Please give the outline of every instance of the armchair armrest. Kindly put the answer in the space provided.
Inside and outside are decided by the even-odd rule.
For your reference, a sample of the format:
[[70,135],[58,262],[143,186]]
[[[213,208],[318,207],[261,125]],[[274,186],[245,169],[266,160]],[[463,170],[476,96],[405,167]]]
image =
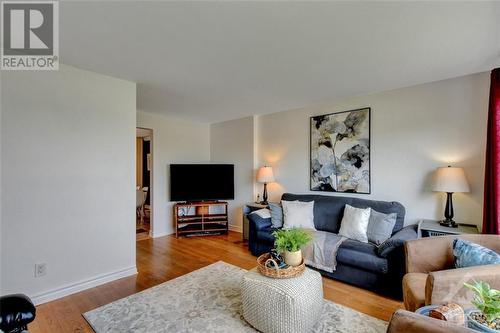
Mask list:
[[250,230],[255,230],[255,231],[268,229],[272,226],[271,219],[272,218],[263,218],[256,214],[249,214],[248,217]]
[[402,332],[409,333],[470,333],[477,332],[467,328],[448,323],[447,321],[440,320],[403,310],[397,310],[393,315],[388,326],[387,333],[398,333]]
[[406,260],[407,273],[426,273],[444,270],[454,267],[453,247],[453,240],[458,238],[467,240],[494,250],[495,251],[500,251],[500,236],[496,235],[487,235],[466,234],[462,235],[454,235],[448,236],[428,237],[410,241],[405,244]]
[[460,237],[457,234],[452,236],[444,236],[420,238],[420,239],[409,241],[405,244],[406,262],[407,273],[426,273],[444,270],[452,268],[454,265],[454,260],[452,248],[453,240]]
[[425,294],[425,300],[426,304],[439,304],[452,301],[460,305],[466,309],[472,307],[471,301],[473,293],[462,284],[474,281],[483,281],[489,283],[492,288],[500,289],[500,264],[494,265],[487,265],[453,269],[444,270],[429,273],[426,283]]
[[388,239],[378,247],[377,252],[380,257],[386,258],[395,250],[399,248],[402,249],[406,241],[416,239],[417,237],[416,225],[410,225],[403,228],[397,232]]

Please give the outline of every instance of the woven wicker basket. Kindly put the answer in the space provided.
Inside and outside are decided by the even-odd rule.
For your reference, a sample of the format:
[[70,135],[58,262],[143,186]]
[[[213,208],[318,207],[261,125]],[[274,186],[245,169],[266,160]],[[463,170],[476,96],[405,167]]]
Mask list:
[[269,268],[266,266],[266,262],[270,259],[270,253],[265,253],[258,257],[257,261],[258,265],[258,269],[260,273],[268,277],[281,279],[290,278],[296,277],[300,275],[304,272],[305,268],[304,259],[299,266],[289,266],[287,269]]

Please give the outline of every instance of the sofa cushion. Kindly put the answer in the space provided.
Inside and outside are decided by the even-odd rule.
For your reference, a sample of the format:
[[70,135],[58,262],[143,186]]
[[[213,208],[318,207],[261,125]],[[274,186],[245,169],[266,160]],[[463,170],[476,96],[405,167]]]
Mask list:
[[347,239],[341,245],[337,253],[337,262],[348,265],[375,272],[384,274],[388,272],[388,262],[386,258],[382,258],[377,255],[377,250],[376,246],[370,243],[363,243],[358,241]]
[[337,233],[339,231],[345,205],[348,204],[357,208],[371,208],[381,213],[387,214],[396,213],[397,215],[396,223],[392,231],[393,234],[402,229],[404,223],[405,209],[399,202],[376,201],[351,197],[330,196],[322,195],[300,194],[283,193],[281,200],[292,201],[296,200],[303,201],[314,201],[314,223],[317,230],[326,231]]
[[376,253],[376,247],[374,244],[368,243],[363,243],[355,240],[347,239],[341,244],[340,248],[342,248],[352,250],[357,252],[371,254]]

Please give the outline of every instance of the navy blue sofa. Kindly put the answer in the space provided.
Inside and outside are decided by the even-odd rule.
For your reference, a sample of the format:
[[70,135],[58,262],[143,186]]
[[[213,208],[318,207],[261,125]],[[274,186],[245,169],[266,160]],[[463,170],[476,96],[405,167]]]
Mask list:
[[[360,208],[370,207],[380,213],[397,213],[397,220],[391,236],[386,242],[378,246],[371,243],[364,243],[349,239],[343,242],[337,253],[337,268],[332,274],[321,270],[320,273],[331,278],[364,288],[396,297],[401,298],[402,278],[405,272],[404,241],[417,238],[416,225],[404,227],[405,207],[398,202],[376,201],[350,197],[298,194],[284,193],[281,200],[292,201],[296,200],[303,201],[314,201],[314,223],[317,230],[338,233],[343,215],[345,204]],[[249,248],[253,255],[257,256],[271,250],[274,244],[273,230],[270,219],[263,219],[254,213],[248,216],[250,224],[249,229]]]

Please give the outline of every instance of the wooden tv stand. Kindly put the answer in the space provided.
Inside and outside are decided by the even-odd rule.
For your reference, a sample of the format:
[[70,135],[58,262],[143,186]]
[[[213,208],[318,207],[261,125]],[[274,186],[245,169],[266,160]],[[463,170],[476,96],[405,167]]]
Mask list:
[[214,201],[216,202],[204,202],[178,203],[174,205],[174,218],[176,234],[176,237],[183,236],[198,236],[218,234],[228,234],[228,202]]

